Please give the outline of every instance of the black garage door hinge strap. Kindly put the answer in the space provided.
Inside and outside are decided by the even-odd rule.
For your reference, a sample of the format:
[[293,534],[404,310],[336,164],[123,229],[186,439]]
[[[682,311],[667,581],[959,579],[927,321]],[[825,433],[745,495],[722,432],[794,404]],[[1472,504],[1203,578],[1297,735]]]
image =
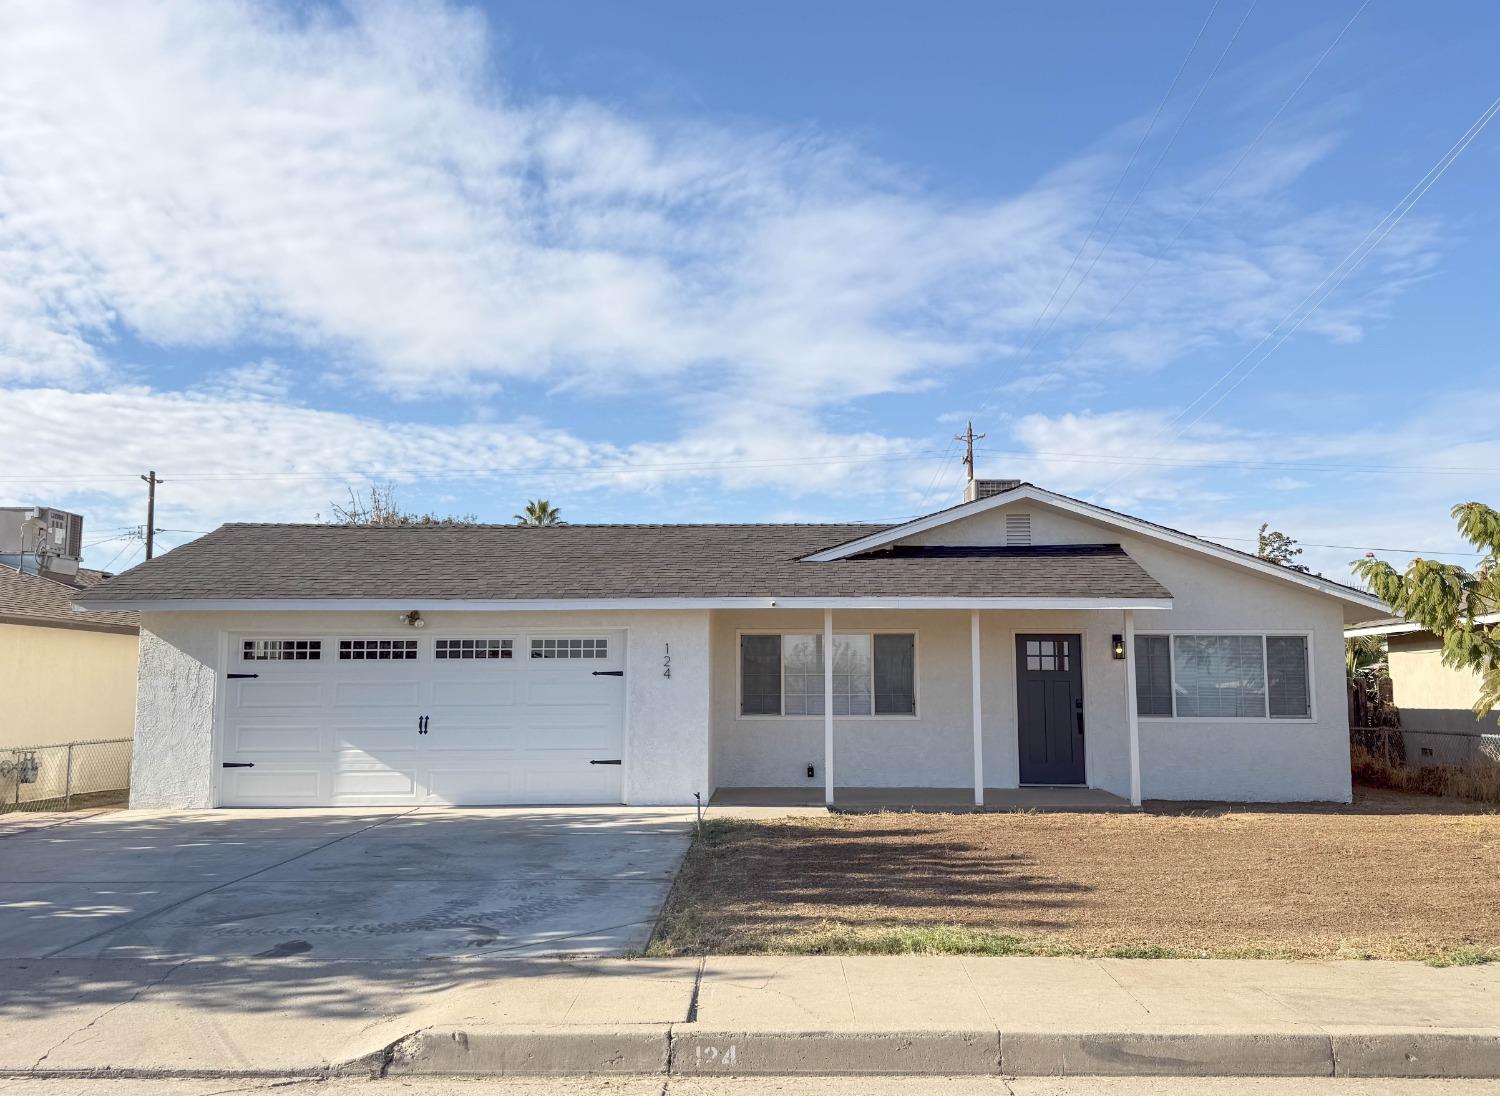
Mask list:
[[254,763],[238,762],[222,762],[222,768],[245,768],[254,767]]
[[613,671],[593,671],[591,676],[609,676],[624,677],[624,671],[620,670],[615,670]]
[[602,760],[596,759],[589,762],[592,765],[621,765],[622,761],[619,759]]
[[228,673],[227,675],[228,679],[237,679],[258,678],[258,673]]

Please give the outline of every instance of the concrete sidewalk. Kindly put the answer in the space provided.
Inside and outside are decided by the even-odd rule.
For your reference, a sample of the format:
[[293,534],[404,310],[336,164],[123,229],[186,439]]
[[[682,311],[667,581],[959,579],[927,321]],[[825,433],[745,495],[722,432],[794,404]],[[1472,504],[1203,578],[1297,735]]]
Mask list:
[[1409,963],[1132,960],[925,957],[743,958],[696,960],[455,960],[402,964],[298,959],[192,962],[115,972],[107,960],[50,960],[0,974],[0,1071],[218,1076],[644,1074],[691,1076],[777,1074],[1375,1076],[1500,1077],[1500,966],[1435,969]]

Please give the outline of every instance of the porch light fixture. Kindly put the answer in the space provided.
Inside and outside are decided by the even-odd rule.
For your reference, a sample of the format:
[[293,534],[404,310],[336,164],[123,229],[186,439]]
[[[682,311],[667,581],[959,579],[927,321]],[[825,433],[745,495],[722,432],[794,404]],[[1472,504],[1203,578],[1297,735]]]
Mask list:
[[425,627],[425,621],[421,616],[420,612],[415,609],[401,615],[400,619],[402,623],[414,628],[419,629]]
[[1126,651],[1123,636],[1119,634],[1112,635],[1112,655],[1115,660],[1124,660],[1126,656]]

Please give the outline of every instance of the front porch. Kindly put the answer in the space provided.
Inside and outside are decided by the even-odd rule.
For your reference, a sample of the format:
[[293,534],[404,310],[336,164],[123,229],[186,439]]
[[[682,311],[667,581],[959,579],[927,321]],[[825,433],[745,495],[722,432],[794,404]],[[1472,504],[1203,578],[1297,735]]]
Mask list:
[[1104,811],[1139,807],[1141,790],[1139,731],[1133,692],[1134,605],[1109,604],[1038,609],[777,609],[716,612],[713,620],[714,703],[712,804],[740,807],[828,807],[852,810]]
[[[982,807],[976,805],[973,787],[882,788],[878,787],[835,787],[833,809],[848,812],[896,811],[1091,812],[1120,812],[1138,810],[1127,799],[1098,788],[1029,786],[1017,788],[985,788]],[[826,807],[823,788],[733,787],[717,789],[709,804],[710,808]]]

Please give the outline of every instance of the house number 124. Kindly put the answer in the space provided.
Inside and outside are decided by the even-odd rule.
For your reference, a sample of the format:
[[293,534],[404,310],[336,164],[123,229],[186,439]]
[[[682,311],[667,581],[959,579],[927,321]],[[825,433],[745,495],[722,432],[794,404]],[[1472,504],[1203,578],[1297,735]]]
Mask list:
[[663,677],[667,678],[671,678],[671,664],[670,643],[664,644],[663,669]]

